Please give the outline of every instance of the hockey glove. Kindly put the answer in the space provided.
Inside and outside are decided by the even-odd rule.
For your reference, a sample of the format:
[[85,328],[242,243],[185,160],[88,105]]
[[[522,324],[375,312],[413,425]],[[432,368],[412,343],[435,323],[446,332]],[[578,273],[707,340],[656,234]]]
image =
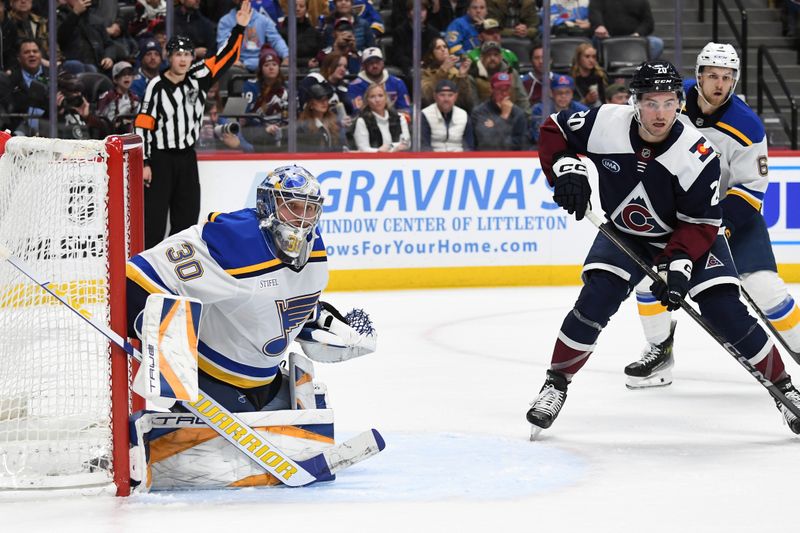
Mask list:
[[689,257],[685,254],[681,253],[677,253],[672,258],[661,261],[657,266],[657,270],[660,280],[653,283],[650,287],[651,292],[669,312],[679,309],[682,301],[685,297],[690,287],[690,282],[693,264]]
[[377,335],[368,314],[360,309],[353,309],[344,316],[329,303],[321,301],[317,314],[305,324],[296,339],[307,356],[314,361],[325,363],[339,362],[371,353],[375,351]]
[[568,211],[569,214],[575,213],[576,219],[580,220],[584,217],[591,194],[591,188],[588,181],[588,173],[586,165],[574,154],[566,154],[558,159],[553,166],[555,177],[553,198],[556,204]]

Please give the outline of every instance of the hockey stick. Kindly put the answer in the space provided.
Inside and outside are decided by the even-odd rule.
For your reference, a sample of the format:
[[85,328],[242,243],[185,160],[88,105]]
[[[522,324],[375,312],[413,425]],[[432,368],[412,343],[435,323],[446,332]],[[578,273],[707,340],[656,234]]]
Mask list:
[[[735,359],[760,383],[769,391],[771,395],[796,416],[800,417],[800,408],[793,403],[769,380],[732,345],[719,335],[685,299],[681,299],[681,308]],[[652,266],[648,264],[634,251],[629,248],[618,236],[615,229],[609,226],[595,213],[591,209],[587,209],[585,216],[606,237],[621,251],[631,259],[654,281],[663,281],[653,270]]]
[[783,347],[788,354],[800,365],[800,353],[792,350],[784,338],[777,330],[771,321],[766,316],[762,310],[758,307],[743,285],[740,288],[742,294],[745,299],[769,330],[771,331],[773,335]]
[[[200,419],[241,452],[270,474],[286,485],[294,487],[306,485],[367,458],[383,449],[386,445],[377,430],[368,431],[342,444],[345,448],[339,451],[340,445],[306,460],[296,462],[215,400],[200,390],[197,402],[179,401],[181,405]],[[50,287],[50,282],[40,280],[25,263],[0,243],[0,261],[5,260],[97,331],[137,360],[142,361],[142,354],[116,332],[84,315]]]

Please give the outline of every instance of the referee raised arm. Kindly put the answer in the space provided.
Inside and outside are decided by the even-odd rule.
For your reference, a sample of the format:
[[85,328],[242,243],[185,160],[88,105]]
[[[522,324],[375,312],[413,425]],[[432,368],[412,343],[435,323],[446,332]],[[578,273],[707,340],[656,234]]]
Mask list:
[[199,136],[208,89],[232,65],[238,60],[244,31],[251,18],[252,9],[249,0],[244,0],[236,16],[237,24],[224,47],[214,56],[194,63],[194,45],[188,37],[173,36],[166,45],[170,67],[149,81],[134,126],[144,141],[145,227],[145,247],[149,248],[159,243],[165,236],[168,212],[170,223],[170,235],[197,224],[200,210],[200,188],[196,154],[193,147]]

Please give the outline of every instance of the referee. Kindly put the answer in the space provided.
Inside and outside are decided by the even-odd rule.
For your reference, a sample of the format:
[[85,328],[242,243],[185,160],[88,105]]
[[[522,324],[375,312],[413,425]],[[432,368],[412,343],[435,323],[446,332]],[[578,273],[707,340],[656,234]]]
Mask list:
[[193,147],[199,137],[208,89],[232,65],[238,60],[244,31],[251,18],[252,9],[249,0],[244,0],[236,16],[237,24],[224,47],[213,57],[194,62],[194,47],[189,37],[173,36],[166,45],[169,67],[148,82],[139,112],[134,123],[137,132],[144,140],[145,230],[145,247],[150,248],[160,242],[165,236],[168,212],[171,235],[198,223],[200,204],[200,188],[196,154]]

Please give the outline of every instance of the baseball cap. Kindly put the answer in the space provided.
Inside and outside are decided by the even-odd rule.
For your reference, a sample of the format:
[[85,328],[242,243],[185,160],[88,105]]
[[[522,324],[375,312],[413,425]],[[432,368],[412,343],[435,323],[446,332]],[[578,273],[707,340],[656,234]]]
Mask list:
[[497,72],[491,77],[490,84],[491,88],[506,87],[511,87],[512,83],[510,74],[505,72]]
[[124,70],[130,70],[132,75],[133,67],[129,62],[123,61],[119,61],[113,65],[112,70],[112,78],[116,78],[120,75],[125,73]]
[[495,50],[502,53],[502,48],[500,44],[494,41],[487,41],[482,44],[480,51],[482,55],[490,51]]
[[557,75],[552,78],[551,83],[551,89],[555,90],[556,89],[564,88],[575,89],[573,78],[567,75]]
[[157,51],[161,54],[162,49],[160,44],[154,40],[148,40],[142,48],[140,54],[143,57],[147,53],[151,51]]
[[354,27],[350,20],[346,17],[341,17],[336,20],[334,24],[334,31],[354,31]]
[[376,58],[383,60],[384,58],[383,54],[380,48],[374,47],[370,47],[363,50],[362,55],[361,54],[362,63],[366,63],[368,60]]
[[445,92],[443,91],[457,92],[457,86],[455,82],[448,79],[443,79],[445,80],[440,80],[437,84],[435,88],[435,93]]
[[329,99],[333,95],[333,91],[331,85],[324,85],[320,83],[316,83],[307,88],[307,94],[310,99]]
[[495,19],[491,18],[487,18],[482,22],[481,29],[483,31],[499,30],[500,26],[499,22]]

